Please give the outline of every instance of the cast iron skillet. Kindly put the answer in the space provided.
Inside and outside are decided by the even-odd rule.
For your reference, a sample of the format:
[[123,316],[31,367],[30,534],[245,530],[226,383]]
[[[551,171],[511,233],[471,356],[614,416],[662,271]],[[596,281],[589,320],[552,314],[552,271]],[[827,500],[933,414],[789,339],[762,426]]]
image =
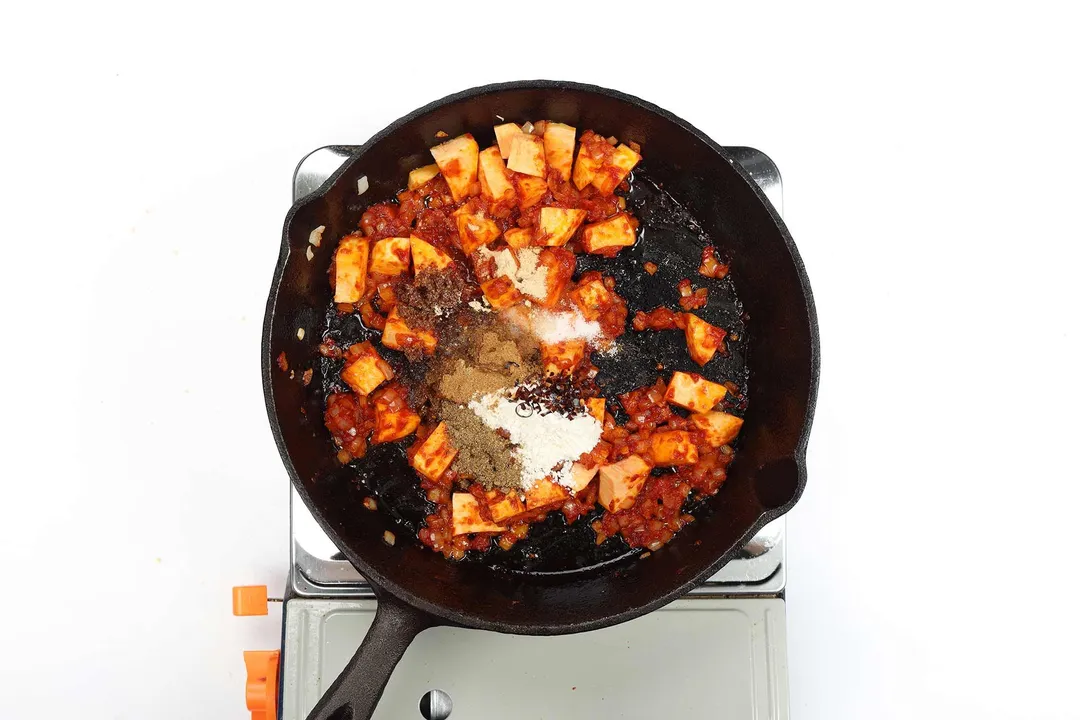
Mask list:
[[[587,631],[624,622],[667,604],[717,572],[764,525],[792,508],[806,486],[805,454],[817,390],[819,352],[815,311],[808,280],[792,239],[779,215],[745,172],[717,144],[683,120],[643,100],[611,90],[568,82],[523,81],[476,88],[441,99],[404,117],[377,134],[318,191],[290,209],[265,316],[262,352],[264,392],[272,431],[293,484],[322,528],[371,584],[379,601],[375,621],[359,650],[308,718],[370,718],[396,664],[418,632],[435,625],[456,625],[509,633],[544,635]],[[509,121],[551,119],[642,144],[645,159],[635,174],[644,187],[662,187],[666,198],[645,198],[636,212],[642,220],[642,239],[624,259],[619,287],[633,310],[675,302],[674,280],[693,274],[707,237],[730,258],[738,299],[729,283],[716,286],[709,310],[730,323],[745,320],[746,331],[729,356],[703,374],[743,383],[750,399],[735,459],[723,489],[701,506],[698,519],[647,560],[638,560],[615,540],[606,556],[560,549],[547,564],[452,562],[418,545],[413,536],[408,496],[417,483],[399,448],[385,448],[350,467],[339,466],[331,439],[322,424],[324,367],[317,350],[331,298],[326,274],[336,239],[357,228],[360,215],[370,204],[392,198],[410,169],[432,162],[427,149],[437,142],[435,134],[472,132],[483,148],[492,142],[497,115]],[[656,380],[654,351],[665,359],[666,371],[698,368],[687,361],[681,333],[639,333],[634,351],[606,369],[609,397],[628,383]],[[631,279],[649,277],[624,266],[651,259],[663,268],[652,287],[644,278],[631,290]],[[325,224],[325,243],[311,261],[306,258],[310,230]],[[368,512],[360,504],[374,489],[389,512]],[[296,375],[292,380],[275,362],[283,351]],[[311,366],[317,378],[306,387],[296,380]],[[358,197],[357,179],[368,177],[369,191]],[[392,547],[382,538],[389,529],[398,540]],[[701,225],[684,222],[684,210]]]

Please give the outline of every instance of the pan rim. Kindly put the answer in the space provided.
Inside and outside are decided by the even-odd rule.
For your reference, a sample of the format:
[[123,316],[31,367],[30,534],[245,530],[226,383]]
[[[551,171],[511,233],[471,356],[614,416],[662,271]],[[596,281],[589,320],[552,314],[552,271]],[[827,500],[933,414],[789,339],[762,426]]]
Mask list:
[[[385,594],[444,621],[473,628],[524,635],[547,635],[580,632],[612,626],[651,612],[684,595],[710,577],[731,560],[736,552],[767,524],[787,513],[803,495],[806,482],[806,451],[815,413],[820,373],[820,349],[817,313],[804,263],[791,234],[776,209],[742,166],[720,145],[687,121],[656,105],[633,95],[591,84],[550,80],[520,80],[473,87],[433,101],[397,119],[371,137],[316,190],[292,206],[286,216],[279,253],[264,317],[261,348],[264,398],[274,440],[293,485],[320,526],[376,591],[381,602]],[[316,509],[290,457],[277,416],[272,387],[271,333],[281,281],[290,255],[289,229],[295,216],[303,207],[318,200],[373,146],[406,124],[447,104],[503,92],[518,90],[570,90],[601,95],[637,106],[666,120],[692,135],[729,163],[765,207],[781,236],[797,273],[806,309],[810,336],[810,379],[803,427],[790,455],[798,468],[798,483],[791,499],[781,506],[765,510],[732,547],[699,572],[648,602],[605,616],[562,623],[527,623],[494,621],[474,613],[452,611],[420,597],[376,570],[348,547]]]

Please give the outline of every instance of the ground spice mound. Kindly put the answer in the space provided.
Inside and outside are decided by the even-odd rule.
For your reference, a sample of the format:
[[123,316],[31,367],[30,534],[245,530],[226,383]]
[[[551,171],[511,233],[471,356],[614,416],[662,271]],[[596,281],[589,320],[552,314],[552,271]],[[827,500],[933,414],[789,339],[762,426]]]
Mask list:
[[509,383],[506,375],[499,372],[494,372],[478,369],[469,365],[463,359],[457,359],[447,366],[444,373],[439,377],[436,389],[439,396],[456,404],[464,404],[476,393],[486,394],[507,387]]
[[511,387],[539,372],[536,349],[514,336],[510,328],[495,322],[474,325],[463,332],[455,352],[450,353],[428,371],[427,382],[439,396],[457,404],[465,404],[474,396],[487,394],[503,388]]
[[443,404],[441,414],[453,445],[458,451],[453,467],[460,476],[470,478],[488,489],[498,488],[505,490],[520,489],[522,479],[521,466],[512,453],[512,445],[504,436],[488,426],[470,409],[448,402]]
[[432,330],[436,330],[442,320],[456,313],[462,302],[466,279],[455,265],[441,270],[429,267],[420,271],[412,282],[403,282],[395,288],[398,301],[397,306],[398,314],[410,328]]
[[474,411],[465,406],[473,399],[508,389],[539,373],[538,349],[535,342],[505,323],[480,313],[473,313],[472,321],[463,323],[454,345],[427,371],[426,384],[434,392],[433,404],[436,415],[447,427],[451,442],[458,452],[452,466],[456,473],[489,489],[513,490],[522,488],[522,466],[513,454],[507,434],[485,424]]
[[472,357],[476,368],[501,374],[507,380],[502,387],[508,387],[519,383],[538,370],[538,348],[530,345],[519,339],[512,338],[502,333],[507,328],[494,325],[491,330],[481,333],[478,346],[474,347]]

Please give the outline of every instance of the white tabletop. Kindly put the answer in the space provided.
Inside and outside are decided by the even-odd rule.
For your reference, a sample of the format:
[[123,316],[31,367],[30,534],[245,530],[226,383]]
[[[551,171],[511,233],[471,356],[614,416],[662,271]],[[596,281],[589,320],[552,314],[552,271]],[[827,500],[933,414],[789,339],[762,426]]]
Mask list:
[[260,325],[295,164],[304,152],[324,144],[361,142],[393,119],[443,94],[490,81],[542,77],[593,82],[642,96],[684,117],[724,144],[749,144],[770,153],[784,175],[785,215],[807,264],[821,320],[822,378],[805,495],[789,519],[788,637],[793,718],[1075,717],[1076,551],[1078,388],[1076,169],[1079,164],[1075,22],[1029,2],[1007,13],[983,4],[910,3],[892,6],[750,3],[711,12],[667,1],[661,13],[568,4],[499,3],[483,12],[441,4],[435,14],[400,3],[231,7],[226,4],[101,3],[8,8],[0,35],[0,189],[6,250],[0,294],[9,321],[2,338],[4,430],[0,546],[5,559],[0,717],[56,716],[76,707],[81,718],[242,718],[243,650],[276,647],[281,619],[230,616],[231,585],[282,585],[287,568],[287,483],[267,426],[258,372]]

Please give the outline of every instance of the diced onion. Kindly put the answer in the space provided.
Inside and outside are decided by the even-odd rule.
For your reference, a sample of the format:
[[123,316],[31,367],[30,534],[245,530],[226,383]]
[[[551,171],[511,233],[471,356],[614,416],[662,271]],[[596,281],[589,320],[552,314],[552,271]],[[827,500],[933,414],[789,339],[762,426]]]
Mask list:
[[359,178],[358,177],[357,184],[358,195],[363,195],[369,188],[369,182],[366,175]]

